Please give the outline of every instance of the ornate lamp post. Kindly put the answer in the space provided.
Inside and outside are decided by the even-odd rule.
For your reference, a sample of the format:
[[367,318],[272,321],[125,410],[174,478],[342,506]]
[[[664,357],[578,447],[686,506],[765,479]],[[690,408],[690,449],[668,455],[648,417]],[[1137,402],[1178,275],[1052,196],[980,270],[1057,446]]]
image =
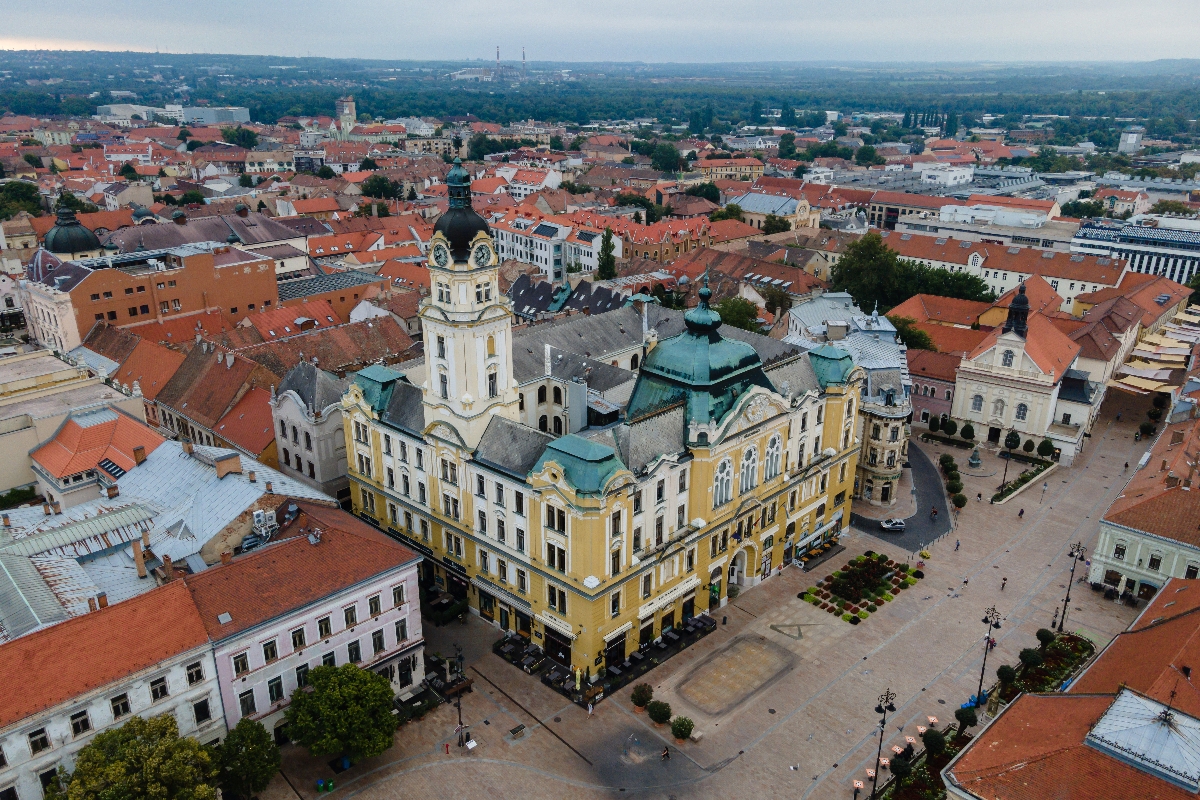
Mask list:
[[1074,580],[1075,569],[1079,560],[1083,559],[1085,554],[1086,548],[1082,545],[1081,541],[1078,541],[1070,547],[1070,555],[1073,561],[1062,612],[1057,629],[1059,633],[1063,632],[1065,622],[1067,615],[1070,598],[1070,593]]
[[1001,628],[1001,616],[994,606],[987,609],[984,614],[982,621],[986,626],[984,645],[983,663],[977,693],[975,697],[975,707],[978,708],[982,703],[981,699],[982,689],[986,668],[986,659],[990,648],[991,634],[992,630]]
[[880,730],[880,735],[876,761],[874,767],[874,771],[871,800],[875,800],[880,766],[880,761],[888,713],[897,711],[893,703],[897,696],[889,689],[879,696],[878,703],[874,710],[882,716],[879,724]]

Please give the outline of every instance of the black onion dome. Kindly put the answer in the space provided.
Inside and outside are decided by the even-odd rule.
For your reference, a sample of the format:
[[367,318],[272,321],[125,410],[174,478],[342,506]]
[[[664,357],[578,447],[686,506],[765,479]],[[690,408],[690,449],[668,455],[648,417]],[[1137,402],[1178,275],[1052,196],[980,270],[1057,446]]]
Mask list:
[[57,213],[57,219],[54,226],[46,234],[44,238],[44,247],[52,253],[67,254],[95,250],[99,250],[101,246],[98,238],[95,233],[81,224],[78,220],[73,210],[66,208],[60,208]]
[[490,230],[485,220],[473,210],[471,203],[470,175],[461,164],[461,159],[456,158],[454,164],[446,179],[448,189],[449,205],[448,211],[439,218],[435,226],[435,232],[441,232],[448,241],[453,260],[457,262],[466,262],[470,254],[470,244],[480,231],[490,235]]

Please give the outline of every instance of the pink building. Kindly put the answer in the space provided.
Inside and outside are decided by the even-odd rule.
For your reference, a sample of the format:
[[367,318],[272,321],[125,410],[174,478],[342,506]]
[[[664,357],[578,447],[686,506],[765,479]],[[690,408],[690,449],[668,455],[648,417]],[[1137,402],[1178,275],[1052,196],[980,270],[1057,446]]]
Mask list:
[[421,557],[343,510],[300,502],[295,517],[262,547],[185,579],[213,645],[222,705],[229,728],[246,716],[259,720],[283,742],[284,711],[294,690],[307,684],[308,671],[319,666],[353,663],[387,677],[400,698],[415,692],[423,678],[423,648],[417,570]]
[[925,423],[933,416],[950,415],[955,387],[956,372],[962,358],[958,355],[927,350],[908,349],[907,354],[908,366],[912,382],[911,400],[914,424]]

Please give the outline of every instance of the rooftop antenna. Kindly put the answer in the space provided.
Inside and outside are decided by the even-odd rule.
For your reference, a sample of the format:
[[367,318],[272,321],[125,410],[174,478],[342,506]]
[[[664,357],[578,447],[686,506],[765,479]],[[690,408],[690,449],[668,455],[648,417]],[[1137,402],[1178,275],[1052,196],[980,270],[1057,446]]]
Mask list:
[[496,52],[496,69],[498,74],[500,67],[500,49],[497,45]]
[[522,47],[522,80],[526,80],[526,64],[525,49],[526,48]]
[[1170,692],[1168,696],[1168,702],[1166,706],[1157,716],[1157,720],[1168,727],[1173,727],[1174,718],[1173,703],[1177,693],[1178,677],[1175,686]]

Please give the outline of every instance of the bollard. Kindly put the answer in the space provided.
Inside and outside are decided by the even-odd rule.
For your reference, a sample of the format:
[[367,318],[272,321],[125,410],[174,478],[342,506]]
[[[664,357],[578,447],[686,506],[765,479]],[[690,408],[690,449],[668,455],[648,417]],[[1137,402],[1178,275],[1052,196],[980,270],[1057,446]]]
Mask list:
[[722,621],[722,625],[725,625],[727,622],[727,617],[725,616],[723,616]]

